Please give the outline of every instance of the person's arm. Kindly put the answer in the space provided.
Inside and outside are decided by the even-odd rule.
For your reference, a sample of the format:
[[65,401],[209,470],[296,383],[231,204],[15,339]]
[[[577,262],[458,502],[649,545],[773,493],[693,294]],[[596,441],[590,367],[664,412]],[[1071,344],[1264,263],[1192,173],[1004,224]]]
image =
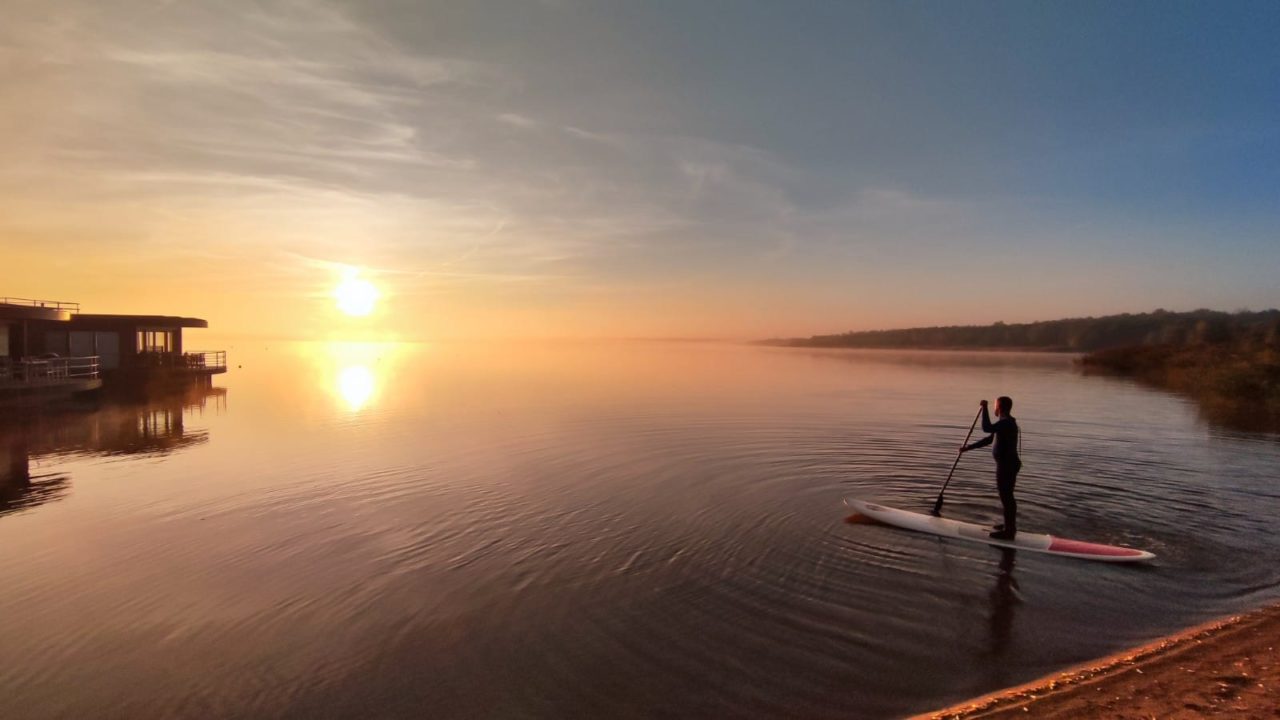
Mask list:
[[984,433],[994,433],[996,430],[995,426],[991,423],[988,411],[988,407],[986,401],[981,401],[981,417],[982,429]]
[[960,452],[965,452],[990,445],[993,442],[995,435],[988,435],[988,436],[963,447]]

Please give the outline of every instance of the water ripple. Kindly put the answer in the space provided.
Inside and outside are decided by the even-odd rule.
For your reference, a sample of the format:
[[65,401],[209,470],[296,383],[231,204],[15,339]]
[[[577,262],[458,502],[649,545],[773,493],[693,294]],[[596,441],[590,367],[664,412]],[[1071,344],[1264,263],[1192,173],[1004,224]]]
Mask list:
[[[0,519],[0,533],[15,551],[0,560],[0,683],[21,690],[0,702],[5,716],[71,717],[109,706],[126,715],[253,717],[602,717],[888,717],[1012,683],[1212,615],[1273,599],[1280,583],[1274,442],[1205,432],[1181,401],[1127,384],[1095,383],[1042,361],[921,360],[716,348],[684,357],[697,380],[635,388],[622,381],[576,388],[550,369],[516,384],[495,373],[493,390],[470,389],[452,406],[376,405],[292,424],[252,427],[252,418],[232,415],[207,432],[205,463],[177,451],[163,465],[134,459],[76,465],[70,498]],[[1018,494],[1023,528],[1150,549],[1160,557],[1150,568],[1119,568],[997,550],[845,519],[842,497],[863,497],[922,512],[931,508],[972,417],[969,411],[996,374],[1019,398],[1027,431]],[[984,523],[999,516],[990,456],[964,455],[945,495],[946,516]],[[223,464],[210,463],[210,449],[227,453]]]

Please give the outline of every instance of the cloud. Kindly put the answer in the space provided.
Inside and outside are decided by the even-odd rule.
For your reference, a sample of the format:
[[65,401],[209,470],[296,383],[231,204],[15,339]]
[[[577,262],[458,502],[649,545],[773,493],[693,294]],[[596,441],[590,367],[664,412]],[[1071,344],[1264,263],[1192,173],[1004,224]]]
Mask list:
[[530,128],[534,127],[538,124],[535,120],[517,113],[503,113],[498,116],[498,120],[504,123],[520,128]]
[[15,207],[34,193],[56,193],[59,201],[78,207],[86,225],[119,218],[126,206],[146,236],[182,242],[183,224],[223,227],[228,245],[295,247],[310,244],[338,254],[358,243],[364,254],[417,267],[452,262],[458,276],[609,276],[664,275],[700,267],[702,251],[735,243],[744,254],[776,246],[776,224],[792,210],[778,182],[786,173],[761,151],[705,139],[545,122],[511,102],[528,96],[518,68],[482,58],[439,55],[391,39],[368,18],[357,19],[336,4],[312,0],[263,5],[246,3],[180,4],[123,3],[109,11],[87,0],[61,6],[54,20],[37,11],[16,15],[0,37],[0,45],[53,82],[22,84],[5,98],[7,107],[39,107],[59,118],[47,129],[34,114],[4,143],[28,154],[0,171],[0,183],[15,192]]
[[0,31],[0,53],[15,61],[0,67],[5,106],[23,110],[0,141],[10,160],[0,170],[9,218],[38,215],[57,227],[76,222],[85,234],[106,225],[132,228],[138,247],[184,248],[195,238],[230,255],[276,250],[286,258],[305,256],[369,267],[445,285],[481,282],[533,284],[539,277],[569,287],[659,288],[773,271],[784,261],[806,265],[874,259],[955,223],[965,210],[900,189],[872,186],[814,193],[817,180],[765,149],[685,132],[679,123],[651,128],[635,121],[636,102],[621,89],[586,106],[576,94],[558,95],[511,58],[475,50],[446,53],[436,44],[392,31],[391,21],[318,0],[263,4],[244,2],[104,5],[84,0],[60,5],[53,18],[30,5]]

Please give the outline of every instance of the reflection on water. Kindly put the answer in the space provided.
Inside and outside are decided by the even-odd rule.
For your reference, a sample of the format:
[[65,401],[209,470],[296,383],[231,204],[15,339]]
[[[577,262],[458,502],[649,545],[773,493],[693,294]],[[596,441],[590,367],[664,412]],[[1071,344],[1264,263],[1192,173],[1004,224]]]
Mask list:
[[991,640],[991,652],[994,656],[1003,654],[1009,646],[1013,625],[1015,607],[1018,601],[1017,596],[1018,585],[1013,573],[1016,562],[1017,550],[1002,547],[1000,561],[995,575],[996,580],[990,592],[991,616],[990,620]]
[[375,386],[373,374],[369,368],[364,366],[349,366],[341,370],[338,377],[338,390],[348,409],[352,411],[357,411],[363,408],[371,399],[375,390]]
[[1237,388],[1208,387],[1195,391],[1174,389],[1158,379],[1140,376],[1131,377],[1085,365],[1081,372],[1099,382],[1109,381],[1124,385],[1141,385],[1186,398],[1195,403],[1199,415],[1203,421],[1218,428],[1240,432],[1257,437],[1268,437],[1274,441],[1280,441],[1280,409],[1267,398],[1249,394],[1243,396]]
[[185,447],[207,442],[208,430],[186,428],[185,417],[190,412],[220,411],[225,409],[226,389],[201,383],[134,398],[106,397],[47,408],[31,407],[0,421],[0,515],[29,508],[64,497],[70,488],[70,478],[66,474],[33,472],[31,467],[47,463],[55,464],[58,457],[81,455],[135,455],[148,456],[163,455]]
[[25,467],[10,466],[6,474],[0,478],[0,516],[6,515],[60,499],[68,492],[70,485],[68,476],[61,474],[51,474],[31,476]]
[[[450,346],[305,343],[237,351],[237,367],[222,378],[237,398],[98,409],[20,435],[31,484],[9,492],[0,537],[0,718],[129,717],[311,718],[378,717],[896,717],[1016,683],[1194,622],[1275,599],[1280,583],[1280,504],[1274,481],[1280,446],[1268,437],[1207,428],[1183,399],[1134,385],[1080,376],[1062,356],[848,353],[690,344]],[[862,497],[921,512],[930,509],[980,397],[1014,396],[1025,443],[1019,521],[1027,530],[1152,549],[1159,561],[1140,569],[1002,551],[877,525],[843,522],[842,496]],[[964,457],[947,492],[946,516],[987,523],[1000,514],[988,457]]]
[[332,393],[340,407],[349,412],[357,412],[375,404],[382,391],[394,380],[393,375],[411,346],[394,343],[326,342],[322,343],[300,343],[294,346],[302,362],[313,368],[319,378],[320,385]]

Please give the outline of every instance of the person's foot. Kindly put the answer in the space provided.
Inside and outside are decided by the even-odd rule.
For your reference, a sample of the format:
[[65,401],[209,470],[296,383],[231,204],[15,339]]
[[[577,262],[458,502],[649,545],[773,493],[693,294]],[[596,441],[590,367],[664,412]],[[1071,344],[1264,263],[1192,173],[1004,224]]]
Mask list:
[[992,526],[992,531],[998,532],[1005,530],[1005,525],[1002,523],[998,523]]
[[990,538],[1000,540],[1010,540],[1014,539],[1016,532],[1012,530],[1007,530],[1002,528],[988,534]]

